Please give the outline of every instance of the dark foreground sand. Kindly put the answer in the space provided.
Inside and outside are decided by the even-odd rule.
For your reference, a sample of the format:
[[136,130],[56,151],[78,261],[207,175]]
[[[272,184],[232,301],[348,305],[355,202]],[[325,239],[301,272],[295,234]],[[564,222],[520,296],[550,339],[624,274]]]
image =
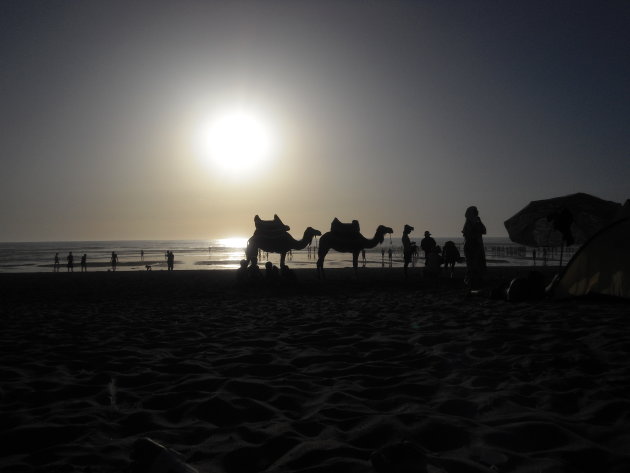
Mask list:
[[[0,471],[92,472],[130,472],[130,454],[133,441],[146,435],[181,453],[184,460],[202,472],[374,472],[369,456],[380,448],[406,441],[427,454],[430,472],[630,472],[630,305],[613,301],[551,301],[512,303],[465,295],[460,278],[429,284],[416,273],[403,285],[400,269],[362,269],[357,281],[348,270],[329,270],[326,283],[317,281],[313,270],[298,271],[297,286],[235,288],[233,271],[0,274]],[[491,269],[493,280],[514,275],[519,269]]]

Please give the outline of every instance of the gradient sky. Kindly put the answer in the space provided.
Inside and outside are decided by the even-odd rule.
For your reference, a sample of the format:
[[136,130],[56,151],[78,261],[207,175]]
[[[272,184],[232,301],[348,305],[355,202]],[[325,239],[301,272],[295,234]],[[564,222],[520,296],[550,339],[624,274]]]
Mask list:
[[[630,194],[630,1],[615,1],[309,1],[220,2],[202,1],[1,1],[0,8],[0,149],[3,184],[0,188],[0,241],[212,238],[251,235],[255,213],[267,219],[277,212],[297,237],[307,225],[326,231],[334,217],[359,220],[364,234],[371,236],[377,224],[391,225],[399,236],[405,223],[415,226],[417,240],[425,229],[439,236],[460,236],[467,205],[477,205],[490,235],[506,236],[502,222],[533,200],[582,191],[622,203]],[[201,159],[193,144],[198,127],[214,112],[241,105],[257,111],[274,131],[278,145],[269,163],[253,175],[227,176]]]

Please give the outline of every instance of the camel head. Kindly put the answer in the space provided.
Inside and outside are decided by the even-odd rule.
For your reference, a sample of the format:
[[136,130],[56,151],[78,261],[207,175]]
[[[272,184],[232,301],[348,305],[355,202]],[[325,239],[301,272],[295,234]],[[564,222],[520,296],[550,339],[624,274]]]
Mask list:
[[394,233],[392,228],[381,225],[380,224],[377,228],[376,233],[378,239],[381,244],[384,240],[384,235],[386,234],[390,234]]
[[311,240],[315,236],[320,236],[322,235],[321,231],[318,230],[311,227],[307,227],[304,233],[304,236],[306,240]]

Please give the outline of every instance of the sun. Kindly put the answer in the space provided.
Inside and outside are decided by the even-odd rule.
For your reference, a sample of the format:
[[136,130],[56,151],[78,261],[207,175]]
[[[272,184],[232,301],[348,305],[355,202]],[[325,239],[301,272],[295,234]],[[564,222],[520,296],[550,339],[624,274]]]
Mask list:
[[226,110],[216,114],[200,126],[197,133],[196,142],[198,153],[203,160],[211,164],[213,168],[233,175],[241,175],[259,170],[268,163],[275,150],[275,138],[269,121],[264,119],[261,114],[249,109],[239,107]]

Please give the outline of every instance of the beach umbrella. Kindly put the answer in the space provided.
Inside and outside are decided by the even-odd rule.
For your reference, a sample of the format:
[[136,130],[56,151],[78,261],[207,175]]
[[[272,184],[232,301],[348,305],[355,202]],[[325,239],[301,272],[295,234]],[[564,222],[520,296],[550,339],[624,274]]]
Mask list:
[[511,240],[516,243],[534,247],[560,247],[583,244],[593,235],[613,220],[621,208],[621,204],[615,202],[607,201],[585,193],[577,193],[554,198],[533,201],[513,216],[504,222],[505,227]]

